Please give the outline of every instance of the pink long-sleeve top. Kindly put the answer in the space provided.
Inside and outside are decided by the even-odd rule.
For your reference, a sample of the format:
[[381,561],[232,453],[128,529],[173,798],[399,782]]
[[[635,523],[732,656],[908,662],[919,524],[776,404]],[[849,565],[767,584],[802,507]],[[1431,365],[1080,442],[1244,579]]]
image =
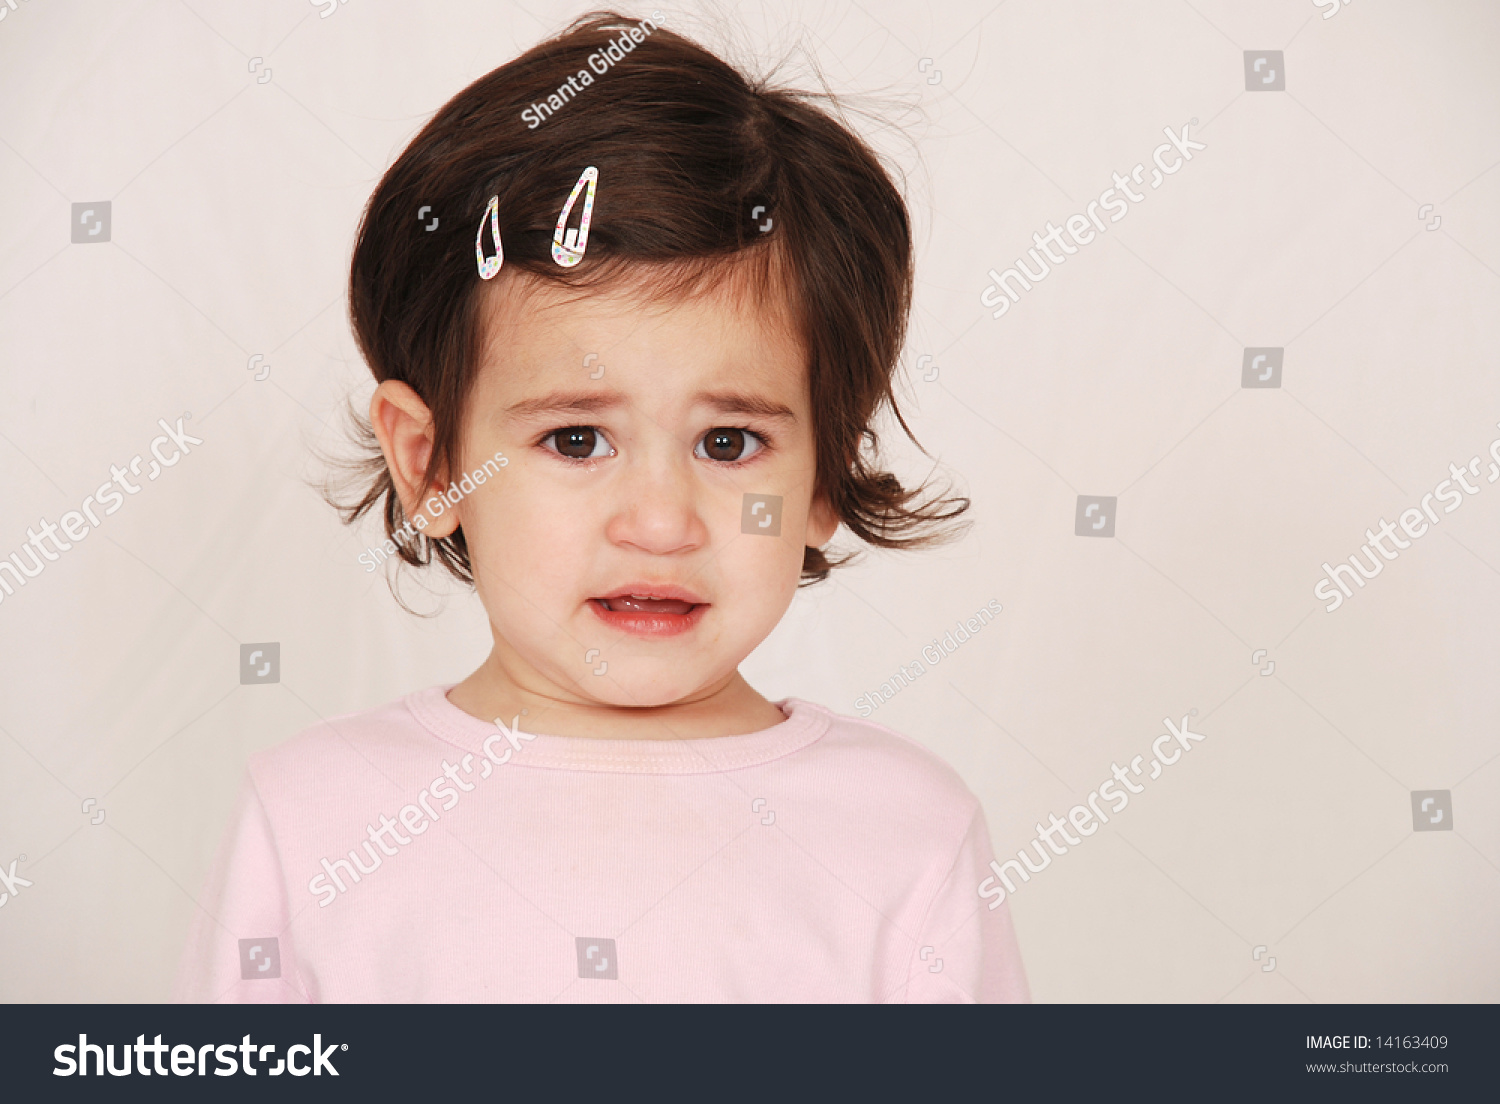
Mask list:
[[374,710],[334,718],[253,757],[190,934],[173,995],[179,1000],[210,1002],[1016,1002],[1030,999],[1007,904],[991,911],[976,893],[993,855],[981,807],[954,771],[922,746],[883,727],[792,698],[778,704],[786,720],[752,734],[685,740],[614,740],[534,734],[476,719],[454,706],[439,685]]

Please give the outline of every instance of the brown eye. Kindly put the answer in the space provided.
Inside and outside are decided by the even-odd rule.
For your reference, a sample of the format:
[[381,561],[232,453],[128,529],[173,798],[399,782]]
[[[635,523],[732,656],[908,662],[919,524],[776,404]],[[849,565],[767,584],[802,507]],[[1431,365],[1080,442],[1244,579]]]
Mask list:
[[[594,427],[582,426],[574,426],[554,431],[545,438],[543,442],[550,442],[551,450],[571,459],[590,459],[611,454],[607,443]],[[607,451],[599,452],[601,445]]]
[[744,459],[749,455],[754,455],[763,446],[755,435],[735,427],[718,427],[709,431],[701,441],[697,454],[701,457],[723,462],[732,462]]

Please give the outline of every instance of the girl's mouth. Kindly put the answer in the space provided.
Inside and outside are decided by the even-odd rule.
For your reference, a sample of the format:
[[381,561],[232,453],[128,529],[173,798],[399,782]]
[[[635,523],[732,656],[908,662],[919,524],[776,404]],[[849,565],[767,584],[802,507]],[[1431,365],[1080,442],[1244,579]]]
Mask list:
[[591,598],[588,602],[598,617],[610,626],[633,635],[645,637],[666,637],[688,631],[701,620],[709,605],[690,593],[675,587],[657,587],[640,585],[627,587],[609,596]]
[[635,595],[625,595],[598,600],[607,612],[615,612],[687,614],[696,604],[676,599],[667,599]]

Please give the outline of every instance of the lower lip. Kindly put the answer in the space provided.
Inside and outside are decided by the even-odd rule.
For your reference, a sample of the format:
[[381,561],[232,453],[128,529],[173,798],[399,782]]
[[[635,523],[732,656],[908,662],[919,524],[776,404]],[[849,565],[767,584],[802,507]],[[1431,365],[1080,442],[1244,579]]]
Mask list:
[[622,632],[645,638],[666,638],[689,631],[701,621],[708,608],[708,604],[698,604],[685,614],[660,613],[608,610],[600,599],[590,599],[589,604],[597,616],[606,624]]

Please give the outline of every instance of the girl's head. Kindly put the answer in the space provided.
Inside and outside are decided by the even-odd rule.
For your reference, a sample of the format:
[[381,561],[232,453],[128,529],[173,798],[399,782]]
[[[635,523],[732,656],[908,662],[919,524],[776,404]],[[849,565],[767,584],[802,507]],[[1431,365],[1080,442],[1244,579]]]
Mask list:
[[[912,289],[911,239],[905,203],[868,146],[804,95],[752,84],[714,55],[657,24],[606,13],[589,17],[467,87],[439,110],[389,169],[369,200],[352,258],[349,302],[356,340],[380,385],[371,404],[371,485],[344,514],[350,522],[377,505],[404,560],[419,565],[435,559],[479,591],[495,633],[497,662],[530,688],[623,707],[684,701],[723,685],[782,616],[800,579],[819,581],[838,565],[821,550],[840,523],[867,543],[894,548],[929,542],[968,502],[919,498],[875,465],[873,421],[892,390]],[[553,260],[554,227],[581,173],[592,165],[599,174],[584,258],[571,268]],[[480,279],[474,237],[495,195],[504,263],[495,279]]]

